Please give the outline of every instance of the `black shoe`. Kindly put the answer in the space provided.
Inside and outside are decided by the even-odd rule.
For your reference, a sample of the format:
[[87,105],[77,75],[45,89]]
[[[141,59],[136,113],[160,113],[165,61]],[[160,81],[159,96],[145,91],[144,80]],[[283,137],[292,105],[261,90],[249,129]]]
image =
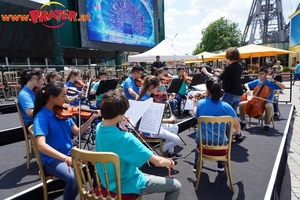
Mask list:
[[218,162],[217,169],[217,171],[222,172],[224,172],[225,168],[224,170],[224,162]]
[[195,173],[196,173],[197,168],[197,164],[196,166],[195,164],[192,171]]
[[264,132],[268,132],[269,130],[269,126],[264,126],[263,129]]
[[168,158],[181,158],[182,156],[182,154],[179,154],[174,152],[173,154],[168,153]]
[[187,111],[182,112],[186,115],[190,115],[190,112],[186,110]]
[[232,137],[237,141],[243,141],[245,137],[245,135],[244,137],[240,132],[240,134],[236,134]]
[[273,116],[274,120],[280,119],[279,118],[279,116],[276,112]]
[[244,123],[240,122],[240,124],[241,130],[245,130],[246,126],[246,123]]

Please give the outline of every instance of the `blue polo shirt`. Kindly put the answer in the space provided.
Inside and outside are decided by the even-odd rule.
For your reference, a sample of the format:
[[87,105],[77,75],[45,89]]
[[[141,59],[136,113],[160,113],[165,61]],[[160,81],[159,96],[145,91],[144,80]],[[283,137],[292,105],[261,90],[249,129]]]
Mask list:
[[[273,101],[274,94],[274,90],[278,90],[281,88],[274,83],[268,79],[267,79],[265,83],[265,85],[269,87],[272,91],[269,97],[268,96],[268,100]],[[256,86],[257,86],[263,83],[261,81],[260,79],[256,79],[256,80],[249,82],[247,84],[252,91]],[[255,95],[254,93],[253,95]]]
[[[74,83],[70,81],[69,80],[66,84],[67,87],[75,87]],[[73,102],[69,104],[72,105],[78,106],[79,104],[79,99],[77,99]],[[74,94],[69,94],[68,92],[67,96],[74,96],[78,95],[79,92],[75,92]],[[79,91],[82,91],[82,88],[75,88]]]
[[[187,87],[188,88],[190,84],[185,81],[184,81],[181,86],[178,93],[180,95],[186,95],[187,91]],[[179,79],[178,75],[176,75],[172,78],[176,79]]]
[[[102,122],[97,125],[96,134],[96,152],[112,152],[118,155],[120,159],[121,185],[122,190],[122,194],[127,194],[131,193],[140,194],[140,190],[146,187],[146,176],[138,169],[154,154],[150,150],[143,145],[133,134],[123,131],[119,130],[116,126],[104,126]],[[116,186],[114,168],[112,164],[108,162],[107,168],[110,186],[111,191],[116,192]],[[102,183],[106,188],[106,184],[104,176],[104,169],[101,164],[97,164],[97,169]]]
[[25,125],[29,124],[28,123],[33,121],[33,117],[32,116],[28,116],[25,111],[29,109],[34,109],[34,105],[35,99],[36,96],[34,92],[25,85],[20,92],[18,96],[18,102],[20,109]]
[[[46,143],[52,147],[53,148],[67,156],[71,155],[70,151],[72,147],[72,133],[71,129],[74,124],[73,120],[71,118],[63,119],[58,119],[55,114],[47,108],[43,107],[40,112],[36,115],[33,122],[34,128],[34,133],[35,137],[38,136],[45,136],[46,140]],[[50,163],[56,159],[46,155],[41,152],[42,164]]]
[[[231,106],[227,103],[220,100],[216,102],[212,101],[211,97],[206,97],[208,98],[201,99],[198,103],[195,116],[198,118],[198,117],[203,116],[223,116],[230,115],[228,116],[236,117],[236,113]],[[218,140],[218,124],[214,125],[214,141],[223,141],[223,131],[220,131],[220,139]],[[208,130],[208,141],[212,141],[212,126],[211,124],[207,126]],[[206,134],[206,126],[203,124],[201,124],[201,128],[202,132]],[[206,135],[204,134],[202,136],[202,140],[205,141],[206,139]],[[220,125],[221,130],[225,129],[224,128],[224,123]],[[199,138],[199,134],[197,130],[196,137]],[[229,138],[224,138],[224,141],[227,142]]]
[[149,95],[145,93],[141,98],[140,100],[144,101],[150,98],[150,96]]
[[128,88],[132,88],[135,93],[138,94],[139,94],[140,87],[136,86],[135,81],[132,76],[128,76],[126,80],[123,83],[124,92],[125,96],[129,99],[136,100],[129,94],[128,89]]

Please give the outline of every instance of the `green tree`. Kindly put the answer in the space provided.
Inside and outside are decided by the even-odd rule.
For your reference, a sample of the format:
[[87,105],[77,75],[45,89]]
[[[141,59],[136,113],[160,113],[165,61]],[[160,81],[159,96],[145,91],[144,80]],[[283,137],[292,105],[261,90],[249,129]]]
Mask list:
[[226,49],[230,47],[236,46],[240,46],[241,42],[242,35],[237,23],[231,22],[223,17],[208,25],[208,27],[202,31],[202,35],[203,35],[201,40],[196,46],[195,50],[193,51],[193,55],[195,55],[204,52],[202,51],[213,52],[219,50]]

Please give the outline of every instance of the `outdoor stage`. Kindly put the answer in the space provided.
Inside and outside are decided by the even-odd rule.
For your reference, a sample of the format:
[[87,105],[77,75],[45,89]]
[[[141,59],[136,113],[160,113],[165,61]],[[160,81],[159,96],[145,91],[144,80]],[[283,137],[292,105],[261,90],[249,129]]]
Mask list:
[[[182,185],[180,199],[194,200],[199,199],[264,199],[271,177],[275,161],[282,142],[285,137],[284,133],[289,126],[291,114],[293,107],[291,104],[280,104],[281,118],[275,121],[275,128],[266,133],[262,132],[260,127],[256,124],[257,120],[252,119],[252,125],[242,133],[247,137],[243,142],[233,142],[232,149],[231,162],[235,194],[230,193],[229,183],[225,177],[225,173],[218,173],[216,170],[217,166],[216,162],[205,161],[201,176],[199,188],[197,192],[193,191],[196,179],[195,175],[192,171],[194,158],[194,153],[190,154],[195,146],[194,139],[195,133],[193,128],[188,130],[192,119],[191,117],[184,119],[185,126],[181,125],[182,129],[188,129],[179,134],[186,143],[185,146],[182,141],[175,151],[180,151],[184,156],[189,155],[185,158],[177,159],[175,167],[172,176],[180,181]],[[1,173],[0,192],[0,197],[5,199],[17,194],[13,199],[42,199],[41,181],[38,176],[38,168],[35,159],[32,159],[29,170],[26,170],[25,147],[24,141],[1,146],[0,157],[6,162],[1,162],[0,175]],[[144,164],[142,171],[151,174],[163,176],[167,176],[167,169],[154,167],[150,168]],[[144,200],[151,200],[162,199],[163,194],[150,194],[142,196]],[[2,122],[2,118],[0,122],[1,128],[3,124],[10,123],[9,121]],[[60,185],[55,182],[51,187]],[[62,199],[61,195],[54,199]],[[271,191],[274,186],[271,184]]]

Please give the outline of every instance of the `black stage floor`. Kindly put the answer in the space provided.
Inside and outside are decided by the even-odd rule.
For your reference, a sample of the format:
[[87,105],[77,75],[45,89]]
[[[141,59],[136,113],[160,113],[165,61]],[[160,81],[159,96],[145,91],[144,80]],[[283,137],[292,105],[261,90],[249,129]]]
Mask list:
[[[287,121],[292,105],[288,104],[280,104],[281,118],[275,121],[275,129],[271,128],[268,133],[263,133],[260,127],[256,124],[256,120],[252,120],[252,126],[247,128],[243,133],[247,138],[242,142],[234,142],[232,148],[232,170],[235,193],[232,194],[229,187],[229,183],[225,177],[225,173],[221,173],[216,171],[217,166],[216,162],[204,162],[199,188],[197,192],[194,191],[195,180],[195,175],[192,171],[194,158],[194,153],[187,155],[192,152],[195,145],[194,138],[195,133],[193,128],[180,133],[180,137],[186,142],[186,146],[182,142],[175,148],[187,158],[178,159],[172,176],[180,181],[182,185],[182,190],[179,199],[184,200],[209,199],[263,199],[265,195],[275,160],[285,127],[288,126]],[[31,162],[30,169],[26,171],[25,146],[24,142],[18,142],[9,145],[1,146],[0,155],[2,159],[0,170],[0,197],[3,199],[37,185],[41,183],[37,174],[38,168],[34,158]],[[145,164],[141,170],[152,175],[167,176],[167,168],[150,168]],[[150,200],[163,199],[163,194],[150,194],[142,196],[144,200]],[[35,199],[40,198],[33,192]],[[29,199],[24,197],[18,199]],[[62,199],[62,196],[55,198]]]

